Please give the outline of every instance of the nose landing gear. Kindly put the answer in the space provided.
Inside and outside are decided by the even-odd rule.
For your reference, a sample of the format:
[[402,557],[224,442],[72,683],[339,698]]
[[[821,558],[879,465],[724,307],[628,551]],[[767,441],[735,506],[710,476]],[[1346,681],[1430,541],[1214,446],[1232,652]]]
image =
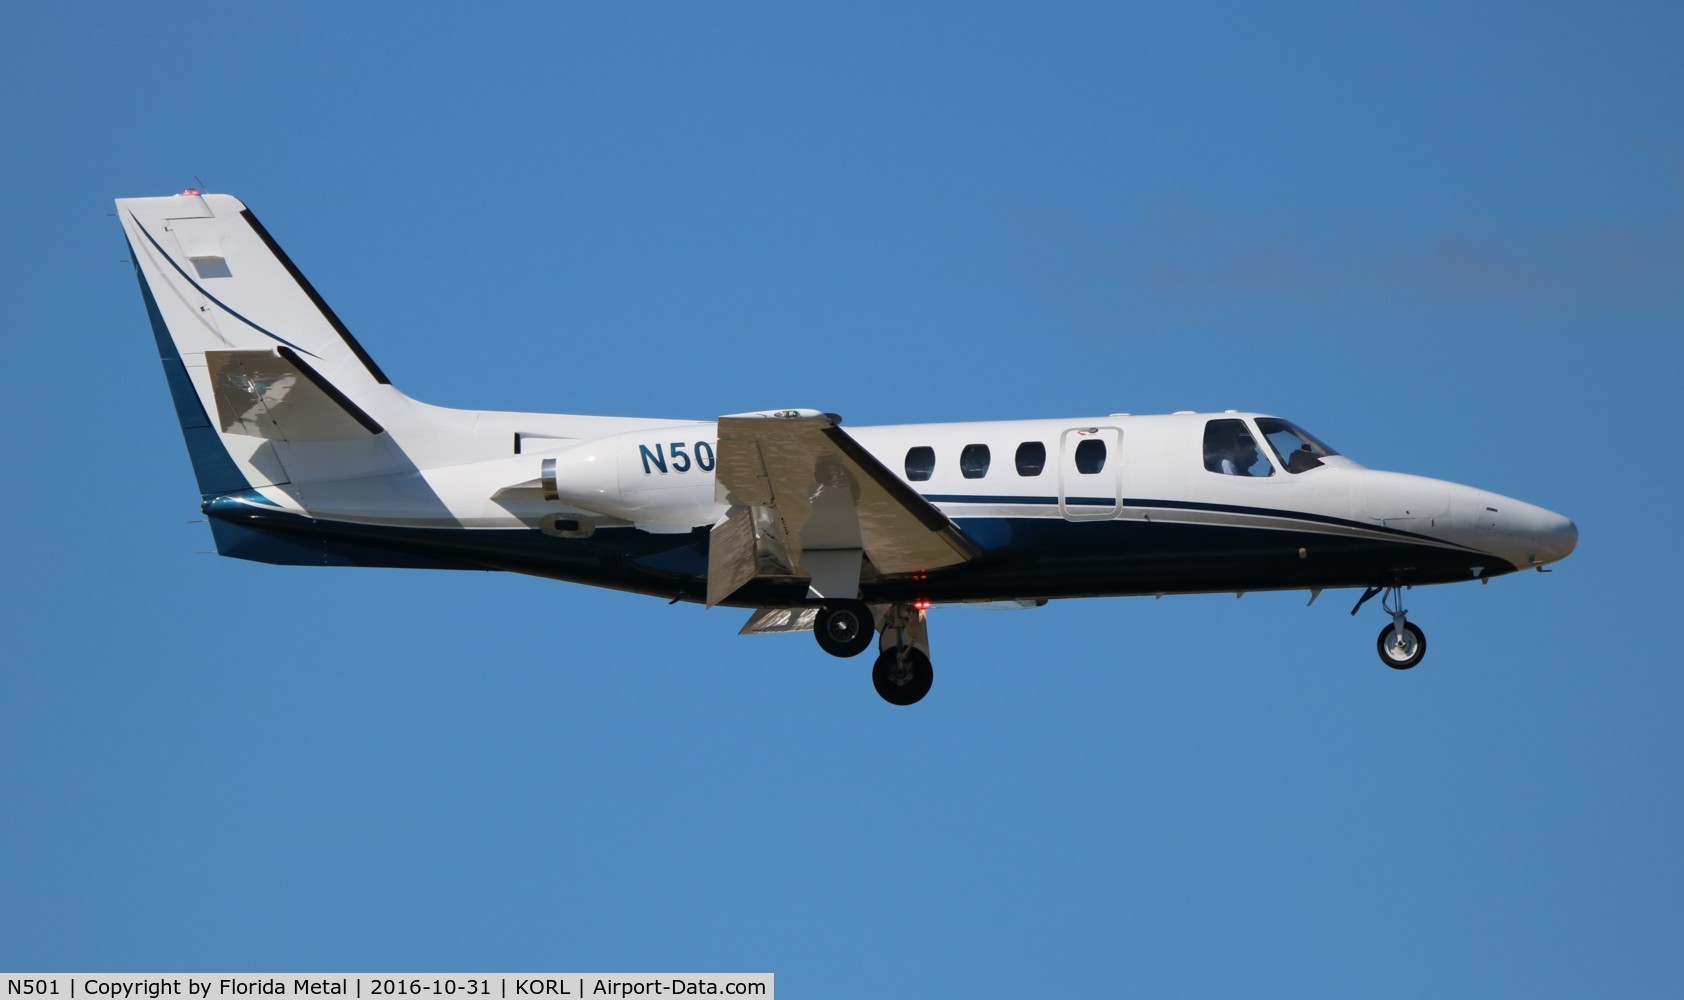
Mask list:
[[1392,617],[1392,622],[1383,628],[1377,637],[1376,646],[1381,661],[1394,670],[1408,670],[1417,665],[1424,656],[1427,644],[1423,630],[1406,619],[1407,612],[1402,603],[1402,585],[1394,583],[1384,587],[1369,587],[1352,611],[1353,616],[1369,599],[1382,593],[1382,608]]
[[1407,670],[1418,664],[1423,657],[1426,649],[1426,641],[1423,631],[1413,623],[1403,621],[1400,625],[1395,622],[1383,628],[1377,639],[1377,648],[1382,662],[1395,670]]

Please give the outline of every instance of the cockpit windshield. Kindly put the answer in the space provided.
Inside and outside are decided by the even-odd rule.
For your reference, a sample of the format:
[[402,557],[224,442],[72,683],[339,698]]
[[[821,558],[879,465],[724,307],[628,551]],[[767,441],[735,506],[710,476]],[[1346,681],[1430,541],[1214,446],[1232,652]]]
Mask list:
[[1297,474],[1322,466],[1321,459],[1339,454],[1319,440],[1290,422],[1272,417],[1261,417],[1256,420],[1257,428],[1264,436],[1280,463],[1289,473]]

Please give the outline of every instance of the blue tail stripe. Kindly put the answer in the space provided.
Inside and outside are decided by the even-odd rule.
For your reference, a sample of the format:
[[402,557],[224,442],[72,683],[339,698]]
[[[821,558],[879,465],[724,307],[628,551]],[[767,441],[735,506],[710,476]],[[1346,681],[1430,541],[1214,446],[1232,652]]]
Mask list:
[[[320,360],[318,355],[271,332],[234,310],[192,279],[161,246],[148,230],[130,213],[136,226],[160,254],[183,279],[207,299],[232,316],[264,335],[301,353]],[[133,256],[131,244],[131,257],[139,270],[138,257]]]

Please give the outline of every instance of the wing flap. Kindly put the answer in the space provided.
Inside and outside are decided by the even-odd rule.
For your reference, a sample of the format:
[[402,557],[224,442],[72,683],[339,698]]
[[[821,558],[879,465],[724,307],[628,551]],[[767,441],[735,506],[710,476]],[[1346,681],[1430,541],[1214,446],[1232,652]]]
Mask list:
[[739,635],[811,631],[819,609],[815,607],[775,607],[756,610],[740,630]]
[[752,512],[746,507],[734,506],[710,532],[706,606],[712,607],[725,600],[758,574],[758,557]]

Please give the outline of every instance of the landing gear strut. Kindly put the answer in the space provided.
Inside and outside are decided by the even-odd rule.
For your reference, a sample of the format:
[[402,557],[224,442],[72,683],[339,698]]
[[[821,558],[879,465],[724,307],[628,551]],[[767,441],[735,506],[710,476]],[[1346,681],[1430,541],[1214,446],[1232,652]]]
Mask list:
[[851,657],[865,651],[871,644],[874,636],[873,617],[867,605],[857,599],[829,602],[821,608],[813,622],[813,633],[820,647],[833,656]]
[[913,604],[869,605],[857,599],[832,599],[823,601],[812,618],[812,630],[819,646],[835,657],[851,657],[863,652],[877,638],[880,651],[872,671],[874,688],[883,699],[894,705],[911,705],[922,699],[932,687],[933,671],[929,654],[929,642],[923,609]]
[[1392,617],[1392,622],[1380,631],[1376,644],[1378,653],[1383,663],[1396,670],[1408,670],[1417,665],[1424,656],[1427,644],[1424,632],[1406,618],[1407,612],[1402,603],[1402,587],[1395,583],[1383,588],[1370,586],[1353,610],[1353,615],[1365,603],[1377,594],[1382,594],[1382,608]]

